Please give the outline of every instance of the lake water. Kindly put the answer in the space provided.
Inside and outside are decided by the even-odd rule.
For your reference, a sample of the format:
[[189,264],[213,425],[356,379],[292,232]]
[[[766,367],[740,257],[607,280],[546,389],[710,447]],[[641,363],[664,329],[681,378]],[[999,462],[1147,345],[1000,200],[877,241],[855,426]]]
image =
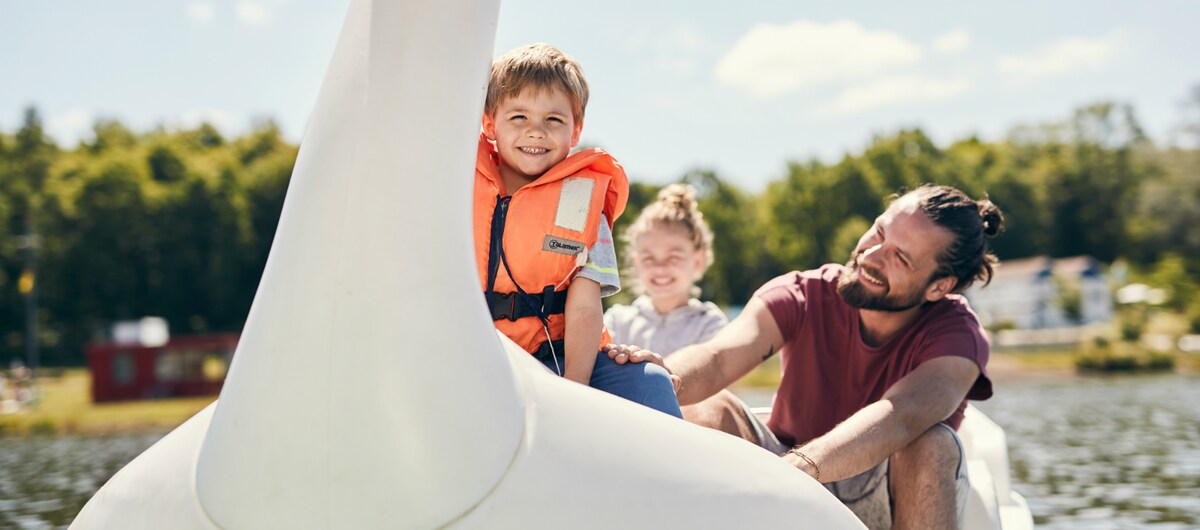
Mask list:
[[[1066,529],[1200,528],[1200,376],[1165,375],[996,382],[996,397],[976,405],[1007,430],[1015,488],[1027,497],[1039,528]],[[65,528],[99,486],[121,467],[157,440],[164,433],[88,438],[79,437],[0,439],[0,528],[26,529]]]
[[37,437],[0,439],[0,528],[29,529],[66,528],[86,502],[105,481],[131,460],[159,439],[164,433],[85,438],[81,437]]
[[1006,430],[1015,486],[1028,500],[1039,528],[1066,529],[1200,528],[1200,376],[1161,375],[1085,378],[1051,381],[1015,381],[998,383],[995,398],[976,405]]

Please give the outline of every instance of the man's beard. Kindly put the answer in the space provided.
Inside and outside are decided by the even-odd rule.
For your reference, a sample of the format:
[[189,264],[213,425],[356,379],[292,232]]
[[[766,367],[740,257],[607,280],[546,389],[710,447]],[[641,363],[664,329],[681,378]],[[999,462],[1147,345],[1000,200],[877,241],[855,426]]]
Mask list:
[[[851,306],[859,309],[892,312],[902,312],[924,304],[924,289],[920,289],[906,296],[892,295],[888,292],[877,294],[868,291],[866,287],[860,282],[860,274],[856,263],[857,254],[846,265],[848,270],[839,277],[837,285],[837,292],[844,302]],[[890,292],[890,283],[886,289]]]

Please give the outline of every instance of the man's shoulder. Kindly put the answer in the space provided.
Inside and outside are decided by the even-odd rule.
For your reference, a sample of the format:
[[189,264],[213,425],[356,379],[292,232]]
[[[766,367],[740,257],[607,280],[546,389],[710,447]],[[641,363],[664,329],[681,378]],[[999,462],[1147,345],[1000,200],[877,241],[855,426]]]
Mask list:
[[817,269],[806,271],[814,281],[836,285],[838,280],[848,269],[843,265],[830,263],[822,266]]
[[938,301],[923,319],[923,325],[917,331],[920,343],[924,345],[919,361],[945,356],[954,356],[963,357],[976,363],[980,370],[980,375],[967,395],[968,399],[984,400],[992,395],[991,383],[986,368],[990,354],[991,346],[985,330],[963,296],[955,294]]
[[815,289],[835,289],[837,281],[846,269],[843,265],[835,264],[827,264],[815,269],[811,269],[803,271],[792,271],[778,276],[767,282],[759,289],[760,293],[776,289],[783,289],[796,290],[803,293],[807,293]]
[[979,326],[979,319],[970,306],[966,297],[959,294],[951,294],[946,296],[940,301],[936,303],[933,316],[937,321],[950,322],[958,322],[967,323],[975,326]]
[[783,327],[786,322],[793,322],[798,329],[799,322],[813,320],[805,316],[813,313],[815,319],[821,320],[832,318],[833,314],[841,314],[846,307],[836,292],[838,278],[845,272],[845,266],[830,264],[816,269],[789,272],[773,279],[762,286],[755,294],[755,298],[764,303],[779,324]]
[[951,295],[928,306],[911,328],[910,334],[917,339],[919,344],[931,345],[948,341],[961,345],[972,344],[974,350],[988,349],[988,341],[985,331],[978,318],[967,304],[965,298],[957,295]]

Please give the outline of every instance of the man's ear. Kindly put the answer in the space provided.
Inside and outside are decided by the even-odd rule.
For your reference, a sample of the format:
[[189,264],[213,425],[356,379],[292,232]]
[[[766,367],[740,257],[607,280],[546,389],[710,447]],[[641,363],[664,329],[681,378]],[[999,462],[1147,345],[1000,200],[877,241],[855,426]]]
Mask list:
[[925,292],[925,299],[929,302],[934,302],[943,298],[951,292],[957,282],[953,276],[946,276],[935,280],[930,283]]
[[570,147],[573,148],[577,146],[580,140],[583,124],[582,118],[576,121],[573,129],[571,143]]
[[493,118],[490,114],[484,113],[482,116],[481,126],[484,134],[487,139],[494,142],[496,138],[495,129],[495,123]]

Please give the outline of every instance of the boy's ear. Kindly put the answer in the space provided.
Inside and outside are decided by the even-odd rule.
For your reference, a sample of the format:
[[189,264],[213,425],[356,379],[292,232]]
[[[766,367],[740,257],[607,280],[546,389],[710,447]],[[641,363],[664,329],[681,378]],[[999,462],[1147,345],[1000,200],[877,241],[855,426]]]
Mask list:
[[485,137],[490,141],[495,141],[496,137],[495,130],[495,123],[493,117],[485,112],[482,116],[481,126]]
[[575,122],[572,134],[571,144],[570,147],[573,148],[577,146],[580,140],[583,124],[583,120],[581,119]]

